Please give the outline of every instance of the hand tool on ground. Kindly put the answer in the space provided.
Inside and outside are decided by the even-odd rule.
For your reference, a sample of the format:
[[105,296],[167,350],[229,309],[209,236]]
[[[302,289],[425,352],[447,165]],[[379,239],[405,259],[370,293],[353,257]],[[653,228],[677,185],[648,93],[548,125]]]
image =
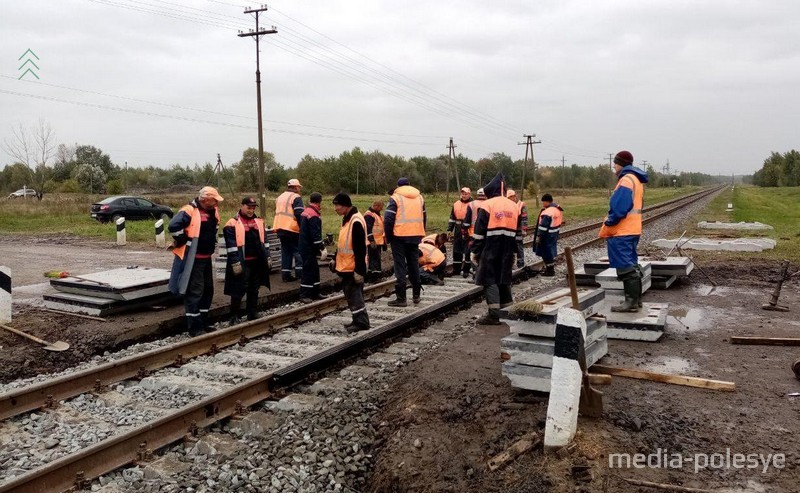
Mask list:
[[785,259],[782,263],[780,276],[777,282],[775,289],[772,294],[770,301],[766,304],[762,305],[762,309],[770,311],[789,312],[789,307],[778,305],[778,301],[782,287],[783,282],[787,279],[787,273],[789,265],[789,261]]
[[[712,289],[710,290],[708,294],[713,293],[718,285],[700,265],[690,256],[681,250],[681,247],[676,245],[677,250],[680,255],[685,257],[689,259],[707,279],[712,285]],[[692,238],[689,238],[688,242]]]
[[665,256],[666,257],[667,257],[677,248],[687,231],[685,230],[678,239],[675,244],[669,251]]
[[51,343],[34,336],[13,328],[4,324],[0,324],[0,328],[4,329],[8,331],[43,345],[43,349],[50,351],[59,352],[69,349],[70,345],[63,341],[58,341]]
[[[603,401],[602,403],[603,392],[593,388],[589,380],[585,349],[585,343],[581,341],[578,358],[580,367],[583,374],[582,383],[582,388],[579,405],[579,412],[585,416],[596,417],[602,416],[603,410]],[[568,279],[573,309],[581,311],[579,302],[571,247],[566,247],[564,251],[568,273]]]

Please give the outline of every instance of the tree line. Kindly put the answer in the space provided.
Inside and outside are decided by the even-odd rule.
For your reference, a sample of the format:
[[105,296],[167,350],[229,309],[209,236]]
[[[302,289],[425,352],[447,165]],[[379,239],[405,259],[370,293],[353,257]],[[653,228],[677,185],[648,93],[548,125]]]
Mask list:
[[800,153],[794,149],[783,154],[772,152],[764,162],[761,169],[756,172],[753,176],[753,183],[758,186],[769,187],[800,186]]
[[[365,151],[356,147],[337,156],[317,157],[307,153],[294,167],[288,168],[277,162],[272,153],[264,152],[266,186],[269,191],[283,190],[289,178],[298,178],[307,190],[331,194],[343,191],[362,194],[384,194],[393,188],[398,178],[404,176],[424,193],[455,192],[462,186],[477,188],[488,182],[498,171],[504,174],[508,187],[525,189],[533,194],[559,188],[606,188],[614,185],[615,180],[609,163],[589,165],[541,165],[514,159],[499,151],[475,160],[460,154],[451,160],[447,155],[406,157],[387,154],[377,150]],[[258,180],[258,151],[252,147],[244,150],[241,159],[215,171],[215,163],[187,165],[175,164],[167,169],[153,166],[123,168],[100,149],[90,145],[55,145],[55,134],[46,122],[40,121],[39,125],[27,130],[21,126],[12,130],[12,137],[4,141],[4,150],[16,160],[0,171],[0,190],[8,192],[27,186],[36,189],[38,193],[146,193],[185,192],[206,184],[213,184],[228,192],[255,191]],[[648,166],[650,185],[657,187],[712,184],[719,181],[716,176],[701,173],[663,174]]]

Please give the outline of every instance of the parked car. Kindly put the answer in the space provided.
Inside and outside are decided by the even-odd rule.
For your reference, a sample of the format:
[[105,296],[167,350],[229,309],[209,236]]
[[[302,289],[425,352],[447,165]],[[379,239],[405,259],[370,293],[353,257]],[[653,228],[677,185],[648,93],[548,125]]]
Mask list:
[[36,190],[27,188],[25,189],[20,189],[10,194],[7,198],[10,199],[15,198],[19,198],[36,197]]
[[166,224],[173,216],[173,211],[169,207],[157,204],[141,197],[127,196],[111,196],[101,201],[92,205],[90,211],[91,217],[96,219],[101,222],[115,221],[122,216],[127,220],[163,219]]

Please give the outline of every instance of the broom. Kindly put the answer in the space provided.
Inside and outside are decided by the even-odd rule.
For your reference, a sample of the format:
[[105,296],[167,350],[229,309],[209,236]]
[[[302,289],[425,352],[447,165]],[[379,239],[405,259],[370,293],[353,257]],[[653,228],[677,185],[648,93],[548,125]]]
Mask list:
[[521,301],[511,306],[508,310],[509,314],[513,314],[521,317],[524,316],[534,316],[542,313],[544,306],[543,304],[535,299],[529,299],[527,300]]

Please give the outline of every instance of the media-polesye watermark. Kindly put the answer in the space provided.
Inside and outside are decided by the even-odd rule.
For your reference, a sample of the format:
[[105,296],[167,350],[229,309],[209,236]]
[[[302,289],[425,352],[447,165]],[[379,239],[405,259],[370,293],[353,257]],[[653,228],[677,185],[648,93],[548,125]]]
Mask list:
[[642,469],[646,468],[663,469],[684,469],[689,466],[695,473],[709,469],[757,469],[765,475],[770,468],[781,469],[785,467],[786,462],[785,453],[766,454],[760,453],[745,453],[735,452],[728,448],[724,452],[690,454],[671,452],[667,449],[658,448],[650,454],[638,453],[634,454],[626,453],[611,453],[608,457],[609,468]]

